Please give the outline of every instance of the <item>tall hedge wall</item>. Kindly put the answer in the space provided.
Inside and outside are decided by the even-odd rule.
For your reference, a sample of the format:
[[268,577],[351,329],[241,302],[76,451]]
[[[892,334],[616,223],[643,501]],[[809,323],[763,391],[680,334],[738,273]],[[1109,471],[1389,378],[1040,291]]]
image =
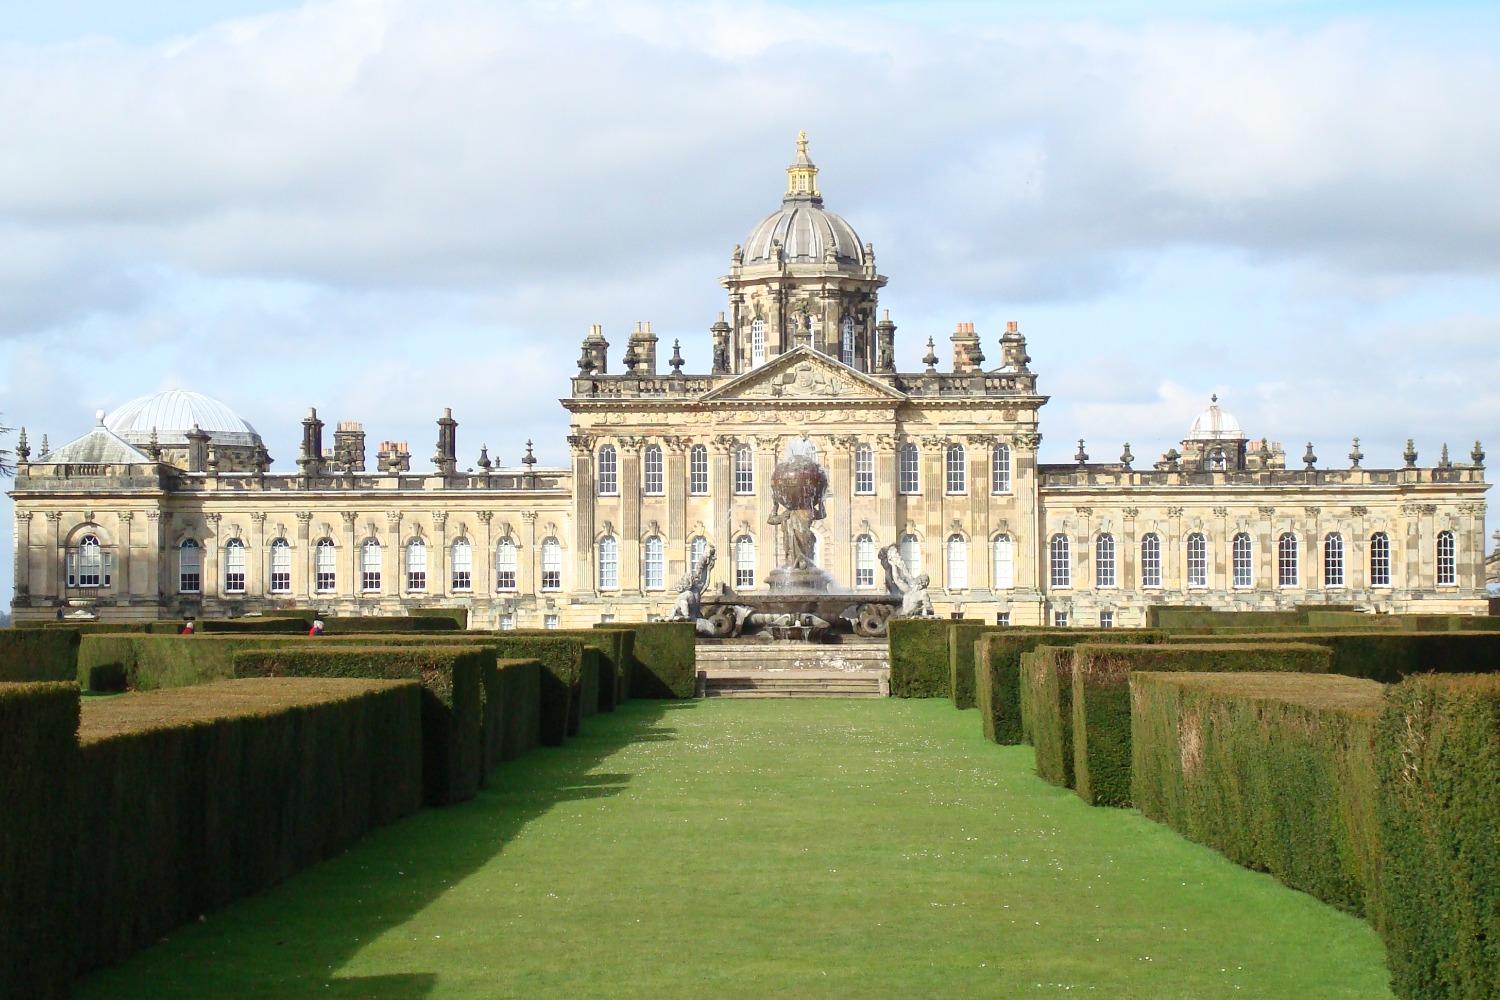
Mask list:
[[216,619],[206,618],[194,620],[194,630],[198,633],[240,633],[294,635],[305,635],[311,626],[311,618],[281,617],[277,616],[230,619]]
[[1023,723],[1034,747],[1036,772],[1043,779],[1061,787],[1074,787],[1072,733],[1072,647],[1043,645],[1021,655],[1020,683]]
[[966,620],[950,623],[947,634],[948,696],[956,709],[976,708],[976,642],[988,631],[1004,627]]
[[888,642],[890,669],[890,689],[892,696],[909,698],[920,697],[949,697],[951,693],[948,641],[950,627],[959,624],[974,626],[985,624],[975,620],[954,621],[940,618],[899,618],[890,620],[888,627]]
[[314,643],[294,648],[247,650],[233,654],[233,668],[237,676],[249,678],[288,677],[412,679],[421,681],[422,783],[425,802],[436,806],[472,799],[479,787],[481,768],[482,670],[496,661],[493,651],[469,646],[366,646]]
[[211,633],[191,636],[126,634],[85,635],[79,647],[76,675],[79,685],[88,690],[117,690],[125,688],[140,691],[189,686],[234,677],[233,653],[243,650],[293,647],[318,641],[308,637]]
[[695,697],[697,676],[696,665],[696,625],[692,622],[659,621],[628,623],[607,623],[608,628],[628,628],[634,632],[631,675],[629,681],[629,696],[636,698],[667,699],[689,699]]
[[412,682],[292,679],[236,681],[90,701],[83,707],[77,775],[80,790],[77,852],[68,859],[81,873],[70,932],[52,946],[76,949],[73,959],[78,972],[115,961],[155,941],[173,927],[240,896],[258,891],[342,850],[368,829],[416,811],[421,800],[420,691]]
[[1301,610],[1275,611],[1246,611],[1236,612],[1215,610],[1199,606],[1152,605],[1147,607],[1147,623],[1148,627],[1176,630],[1185,630],[1219,626],[1297,626],[1305,623],[1305,612]]
[[597,692],[593,698],[584,697],[579,709],[582,717],[615,710],[619,687],[620,630],[568,629],[514,629],[492,634],[500,637],[517,638],[572,638],[583,642],[597,659],[595,667]]
[[1327,673],[1332,659],[1329,649],[1319,645],[1224,643],[1211,645],[1076,645],[1072,667],[1073,743],[1075,790],[1086,801],[1096,805],[1129,806],[1131,788],[1130,673],[1136,671],[1261,671]]
[[[1233,641],[1261,643],[1313,643],[1331,648],[1333,655],[1331,672],[1395,684],[1408,675],[1420,673],[1484,673],[1500,671],[1500,634],[1479,632],[1450,632],[1422,633],[1384,630],[1362,631],[1306,631],[1236,636]],[[1198,636],[1167,636],[1168,643],[1196,643],[1222,641]]]
[[52,681],[73,682],[77,676],[78,653],[81,639],[78,630],[58,628],[38,628],[34,629],[0,629],[0,682],[31,681]]
[[[486,664],[481,673],[481,693],[482,697],[480,783],[486,786],[490,774],[502,761],[518,756],[535,745],[539,711],[539,662],[533,659],[508,659]],[[507,755],[507,741],[518,749]]]
[[1022,655],[1042,645],[1063,646],[1085,642],[1148,643],[1157,641],[1163,633],[1146,630],[1017,629],[992,627],[982,633],[974,644],[973,665],[975,703],[979,709],[986,738],[999,744],[1010,745],[1026,742],[1022,719],[1020,666]]
[[1500,997],[1500,776],[1500,674],[1480,676],[1412,676],[1392,690],[1377,728],[1376,767],[1379,778],[1378,814],[1383,855],[1380,893],[1372,909],[1385,941],[1396,994],[1409,1000],[1472,999]]
[[1374,725],[1384,704],[1384,685],[1337,675],[1274,673],[1135,673],[1131,674],[1132,803],[1145,815],[1249,868],[1270,872],[1282,882],[1353,913],[1364,913],[1366,894],[1377,870],[1378,847],[1374,755]]
[[326,635],[385,633],[451,632],[460,630],[456,620],[448,615],[427,616],[423,615],[402,616],[331,617],[324,619]]
[[76,835],[77,786],[73,780],[78,772],[77,730],[79,719],[78,689],[72,683],[0,683],[0,843],[0,997],[65,997],[75,969],[67,944],[73,933],[77,859],[70,848]]

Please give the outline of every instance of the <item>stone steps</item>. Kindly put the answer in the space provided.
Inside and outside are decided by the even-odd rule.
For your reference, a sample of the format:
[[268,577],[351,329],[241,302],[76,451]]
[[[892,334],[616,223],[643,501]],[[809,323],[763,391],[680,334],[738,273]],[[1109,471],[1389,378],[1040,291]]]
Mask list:
[[738,641],[701,642],[697,645],[698,691],[702,697],[771,698],[843,697],[856,698],[886,697],[889,693],[889,667],[887,647],[884,642],[815,643]]
[[887,677],[876,671],[850,671],[831,676],[822,672],[805,671],[789,672],[758,671],[748,675],[701,672],[699,678],[700,694],[707,698],[803,698],[812,697],[879,698],[886,696]]

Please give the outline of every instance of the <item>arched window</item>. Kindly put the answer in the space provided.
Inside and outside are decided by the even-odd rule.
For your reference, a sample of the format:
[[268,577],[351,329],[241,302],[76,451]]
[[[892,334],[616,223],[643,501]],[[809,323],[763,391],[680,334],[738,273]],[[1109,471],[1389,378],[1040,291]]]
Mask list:
[[1388,535],[1384,532],[1376,532],[1370,538],[1370,555],[1369,582],[1371,586],[1382,587],[1390,587],[1392,577],[1391,548]]
[[419,538],[408,543],[406,550],[406,590],[416,592],[424,592],[427,587],[427,552],[425,543]]
[[1345,568],[1344,545],[1341,533],[1333,532],[1325,536],[1323,550],[1323,585],[1328,588],[1344,587],[1345,582]]
[[615,446],[606,444],[600,447],[597,458],[597,493],[602,496],[617,495],[618,491],[618,475],[617,452]]
[[246,550],[243,541],[237,538],[231,538],[225,543],[224,556],[224,590],[226,594],[244,594],[246,589]]
[[562,554],[560,544],[556,538],[548,537],[541,544],[541,591],[557,591],[561,589],[562,564]]
[[963,494],[967,492],[966,477],[966,454],[963,446],[959,444],[950,444],[946,451],[946,493],[951,494]]
[[1436,583],[1440,586],[1450,586],[1457,584],[1456,561],[1456,541],[1454,532],[1447,530],[1439,531],[1436,542]]
[[455,592],[472,592],[472,545],[466,538],[458,538],[450,545],[450,576],[451,590]]
[[1101,533],[1096,537],[1095,554],[1095,587],[1116,587],[1116,554],[1114,538],[1108,533]]
[[1007,534],[1000,534],[992,543],[993,589],[1010,589],[1014,587],[1014,555],[1012,538]]
[[517,569],[518,565],[516,544],[509,538],[503,538],[497,543],[495,555],[495,589],[501,591],[514,591],[517,586]]
[[855,587],[873,587],[875,583],[875,546],[873,538],[868,534],[862,534],[856,538],[855,547]]
[[844,317],[841,326],[840,359],[846,365],[853,366],[855,362],[855,321],[850,317]]
[[734,493],[740,495],[754,494],[754,456],[752,448],[747,444],[740,444],[735,447],[734,454]]
[[908,573],[914,576],[921,572],[921,563],[920,542],[916,535],[909,533],[901,535],[899,542],[900,557]]
[[947,589],[951,591],[968,588],[967,557],[967,541],[962,535],[954,534],[948,537],[946,547],[947,579]]
[[854,493],[861,495],[872,495],[875,491],[874,456],[872,447],[867,444],[858,444],[855,449],[854,456]]
[[900,492],[904,495],[915,495],[920,492],[919,451],[917,444],[910,442],[906,442],[901,445],[898,452],[899,466],[899,484]]
[[1141,586],[1148,588],[1158,588],[1162,586],[1161,538],[1155,533],[1149,533],[1142,537],[1141,546]]
[[619,588],[618,569],[618,542],[614,535],[606,535],[599,539],[597,547],[597,586],[599,590],[615,590]]
[[1070,542],[1066,534],[1058,532],[1051,537],[1049,546],[1050,564],[1050,585],[1054,588],[1071,588]]
[[992,493],[997,495],[1010,493],[1012,488],[1011,483],[1011,450],[1009,445],[1004,443],[998,443],[993,446],[991,458],[992,484]]
[[1238,588],[1250,588],[1254,587],[1253,566],[1253,545],[1249,533],[1241,532],[1235,535],[1232,541],[1232,559],[1233,587]]
[[1287,532],[1279,536],[1277,548],[1278,578],[1278,586],[1284,588],[1296,588],[1299,584],[1300,576],[1298,540],[1294,533]]
[[361,592],[380,593],[382,582],[383,554],[380,542],[374,538],[369,538],[361,545]]
[[753,367],[764,363],[766,359],[766,325],[764,320],[757,318],[751,322],[751,355],[750,362]]
[[179,545],[179,593],[190,594],[200,593],[202,580],[202,559],[200,545],[194,539],[186,539]]
[[643,572],[643,583],[646,590],[663,590],[665,586],[664,543],[660,536],[653,535],[646,539],[644,545]]
[[1186,544],[1187,586],[1200,588],[1206,587],[1208,583],[1206,537],[1201,533],[1194,532],[1187,537]]
[[748,589],[755,587],[755,544],[753,538],[748,535],[741,535],[735,542],[735,585],[737,589]]
[[708,545],[707,539],[699,534],[689,540],[688,549],[688,567],[690,571],[696,568],[700,559],[706,554]]
[[67,587],[98,588],[111,586],[110,554],[105,552],[97,536],[92,534],[86,534],[79,541],[76,548],[67,554]]
[[314,552],[314,576],[316,593],[330,593],[336,589],[336,551],[334,541],[330,538],[325,537],[317,541]]
[[701,444],[691,446],[689,461],[689,494],[697,496],[707,495],[709,491],[709,467],[708,450],[706,446]]
[[661,496],[664,492],[663,452],[659,445],[652,444],[647,446],[644,451],[643,464],[643,494],[650,496]]
[[285,538],[277,538],[272,542],[270,561],[270,592],[274,594],[290,593],[291,588],[291,546]]

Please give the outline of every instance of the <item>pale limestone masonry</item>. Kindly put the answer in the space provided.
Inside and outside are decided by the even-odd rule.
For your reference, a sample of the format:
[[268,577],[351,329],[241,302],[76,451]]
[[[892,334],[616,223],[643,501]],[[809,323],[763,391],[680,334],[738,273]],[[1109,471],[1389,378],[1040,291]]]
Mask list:
[[585,338],[568,399],[570,466],[538,468],[529,448],[519,467],[498,468],[482,450],[474,472],[461,471],[453,415],[440,417],[432,472],[414,472],[405,442],[385,442],[369,462],[362,425],[343,420],[325,449],[322,419],[308,411],[296,473],[274,473],[260,436],[222,403],[188,392],[161,393],[128,403],[74,442],[33,458],[23,435],[15,484],[16,620],[90,611],[106,620],[236,614],[287,607],[388,615],[423,606],[468,606],[475,627],[577,626],[669,614],[697,539],[718,549],[712,591],[746,578],[755,592],[777,564],[768,484],[774,465],[795,439],[809,443],[830,472],[827,519],[817,522],[819,564],[850,591],[884,591],[875,553],[896,543],[913,571],[930,574],[936,612],[1018,624],[1139,625],[1152,602],[1247,610],[1336,603],[1383,611],[1484,612],[1484,451],[1422,467],[1409,444],[1401,469],[1366,469],[1356,440],[1345,467],[1331,468],[1309,452],[1290,464],[1279,444],[1248,438],[1214,399],[1177,449],[1138,469],[1127,445],[1117,462],[1090,462],[1081,441],[1075,463],[1039,466],[1041,396],[1019,326],[1008,323],[991,368],[974,324],[959,323],[944,372],[930,340],[922,372],[894,371],[895,324],[878,314],[874,250],[823,204],[803,137],[782,204],[731,255],[727,310],[712,327],[710,374],[685,374],[678,345],[666,357],[648,323],[629,334],[619,374],[609,373],[609,344],[597,325]]

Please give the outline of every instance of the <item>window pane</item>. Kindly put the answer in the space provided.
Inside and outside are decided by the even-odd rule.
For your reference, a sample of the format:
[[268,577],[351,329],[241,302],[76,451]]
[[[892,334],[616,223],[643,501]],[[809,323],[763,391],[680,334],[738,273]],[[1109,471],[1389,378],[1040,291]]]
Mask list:
[[1324,546],[1324,587],[1342,587],[1344,583],[1344,550],[1342,536],[1337,533],[1331,533],[1325,537]]
[[1143,537],[1141,545],[1141,578],[1143,587],[1160,587],[1162,582],[1161,547],[1159,536],[1152,532]]
[[1207,587],[1207,549],[1205,535],[1194,533],[1187,538],[1187,586],[1192,587]]
[[1014,585],[1014,556],[1012,539],[1007,535],[1001,535],[996,538],[993,544],[993,572],[994,582],[993,586],[997,589],[1011,589]]
[[289,593],[291,589],[291,564],[290,545],[287,540],[280,538],[273,541],[271,548],[271,572],[270,589],[271,593]]
[[662,495],[664,490],[663,453],[661,447],[656,445],[650,445],[645,449],[644,458],[644,481],[643,492],[647,495]]
[[754,319],[751,325],[751,364],[758,366],[766,360],[766,325],[763,319]]
[[1003,443],[999,443],[993,446],[992,455],[992,494],[1007,494],[1011,492],[1011,451],[1009,446]]
[[472,547],[466,539],[459,539],[452,544],[450,559],[451,590],[461,592],[466,592],[472,590]]
[[755,548],[753,539],[748,536],[742,536],[735,542],[735,587],[740,588],[752,588],[755,584]]
[[749,445],[743,445],[736,446],[734,464],[734,492],[741,495],[754,493],[754,485],[753,452]]
[[875,490],[873,449],[869,445],[861,444],[856,447],[855,454],[855,481],[854,485],[855,493],[864,495],[873,494]]
[[1438,585],[1453,585],[1457,583],[1456,564],[1456,540],[1453,532],[1445,530],[1437,535],[1437,577],[1436,581]]
[[517,583],[517,551],[514,543],[511,539],[502,539],[497,545],[496,552],[496,581],[495,586],[497,590],[512,591],[516,589]]
[[562,560],[560,543],[554,538],[549,537],[543,541],[541,548],[542,574],[541,589],[545,591],[561,590],[561,582]]
[[414,540],[407,546],[407,563],[406,567],[407,587],[408,591],[426,591],[427,578],[427,556],[425,543],[420,540]]
[[1100,587],[1114,587],[1116,583],[1115,545],[1112,535],[1105,533],[1099,535],[1096,541],[1095,566],[1095,586]]
[[598,588],[602,590],[611,590],[618,589],[618,543],[614,536],[604,536],[598,542]]
[[201,589],[201,551],[196,540],[186,540],[181,543],[179,550],[179,593],[199,593]]
[[327,537],[318,541],[315,547],[314,562],[316,591],[322,593],[333,592],[336,587],[336,553],[333,541]]
[[659,536],[652,536],[646,540],[645,544],[643,573],[644,573],[644,587],[649,590],[659,590],[664,589],[664,542]]
[[917,537],[913,534],[908,533],[901,536],[899,544],[901,559],[908,573],[914,576],[920,573],[921,569],[920,543]]
[[1389,586],[1391,582],[1391,555],[1389,538],[1383,531],[1372,535],[1370,549],[1370,585],[1375,586]]
[[224,557],[224,587],[226,593],[235,594],[244,593],[246,588],[246,559],[245,546],[240,539],[231,539],[226,543]]
[[844,364],[854,366],[855,324],[853,319],[845,316],[841,325],[840,359]]
[[1298,543],[1294,534],[1286,533],[1281,535],[1278,541],[1278,586],[1286,588],[1298,587],[1300,577]]
[[857,587],[873,587],[875,582],[875,548],[873,538],[868,534],[857,537],[855,548],[855,583]]
[[599,451],[597,461],[597,486],[599,495],[614,495],[618,493],[618,480],[617,453],[615,447],[611,445],[603,445]]
[[961,494],[966,493],[966,456],[962,445],[955,444],[948,447],[946,454],[946,492],[950,494]]
[[382,549],[380,543],[374,539],[370,539],[364,542],[361,552],[361,591],[366,592],[379,592],[381,588],[382,576]]
[[961,535],[952,535],[947,542],[947,560],[948,580],[947,589],[952,590],[959,590],[968,588],[967,567],[967,542]]
[[1232,548],[1233,572],[1233,586],[1237,588],[1248,588],[1253,587],[1253,548],[1249,534],[1239,533],[1234,537]]
[[1052,587],[1061,588],[1071,587],[1070,542],[1065,534],[1057,533],[1052,536],[1049,547],[1050,563],[1050,582]]
[[693,495],[707,495],[709,491],[709,477],[708,448],[703,445],[694,445],[690,452],[690,477],[689,492]]
[[910,443],[905,443],[899,450],[899,468],[900,492],[905,495],[914,495],[918,493],[920,488],[919,477],[919,451],[917,445]]

